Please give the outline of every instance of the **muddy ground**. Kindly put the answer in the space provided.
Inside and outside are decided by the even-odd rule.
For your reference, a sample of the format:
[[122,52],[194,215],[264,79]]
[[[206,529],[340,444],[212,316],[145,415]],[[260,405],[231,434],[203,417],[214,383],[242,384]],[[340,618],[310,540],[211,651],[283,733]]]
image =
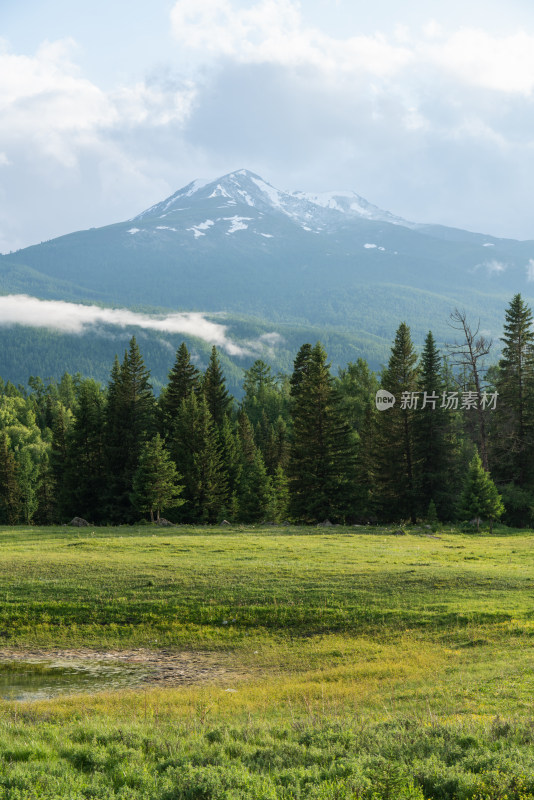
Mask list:
[[18,650],[0,648],[0,665],[15,662],[26,665],[39,665],[65,668],[72,667],[84,669],[84,665],[96,664],[137,667],[141,673],[139,683],[146,685],[175,686],[212,683],[231,687],[235,682],[251,676],[252,670],[238,666],[232,654],[188,651],[178,651],[166,648],[154,650],[140,648],[128,650],[98,650],[87,648],[45,650],[37,648]]

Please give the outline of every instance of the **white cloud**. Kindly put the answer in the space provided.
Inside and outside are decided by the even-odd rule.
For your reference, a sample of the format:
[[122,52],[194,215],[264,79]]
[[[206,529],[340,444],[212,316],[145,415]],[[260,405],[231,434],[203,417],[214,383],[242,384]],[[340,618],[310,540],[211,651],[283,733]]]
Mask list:
[[495,259],[489,260],[475,266],[473,270],[474,271],[481,269],[485,270],[488,275],[494,275],[503,273],[508,267],[508,264],[499,261]]
[[230,0],[178,0],[170,13],[174,37],[184,47],[216,56],[226,56],[243,63],[268,63],[289,66],[305,65],[336,73],[366,73],[382,77],[402,73],[409,65],[420,69],[436,67],[459,83],[498,91],[530,95],[534,88],[534,37],[524,32],[503,36],[493,35],[481,29],[467,27],[451,32],[445,32],[435,19],[423,26],[422,32],[413,33],[407,26],[398,25],[391,39],[380,33],[369,36],[332,37],[304,23],[299,4],[290,0],[259,0],[246,8],[238,7]]
[[121,87],[112,92],[105,92],[89,80],[81,76],[78,68],[72,59],[76,52],[76,46],[72,39],[42,44],[33,57],[13,54],[4,50],[0,50],[0,144],[5,158],[10,160],[10,154],[23,140],[31,151],[37,150],[68,168],[76,166],[80,151],[89,148],[113,149],[107,137],[115,130],[148,122],[152,126],[166,125],[172,121],[183,121],[188,117],[195,92],[192,83],[165,91],[163,87],[151,86],[144,83]]
[[346,39],[339,39],[326,35],[322,31],[304,25],[298,5],[290,0],[261,0],[247,8],[236,8],[230,0],[178,0],[172,9],[171,20],[175,38],[186,48],[199,49],[217,56],[226,56],[245,63],[274,63],[287,66],[307,65],[334,72],[358,70],[379,75],[386,75],[397,70],[411,60],[412,56],[404,46],[388,43],[382,35],[350,37]]
[[499,274],[503,272],[507,269],[508,265],[506,263],[500,262],[496,260],[490,260],[492,261],[485,262],[483,266],[484,266],[487,271],[489,275],[495,274]]
[[512,35],[499,37],[478,29],[466,28],[455,32],[439,41],[434,40],[431,44],[422,44],[417,47],[420,60],[438,65],[445,71],[454,74],[458,82],[497,91],[530,95],[534,87],[534,36],[522,32]]
[[534,281],[534,259],[530,259],[526,267],[526,273],[527,281],[532,282]]
[[273,347],[280,339],[277,333],[262,334],[258,340],[248,341],[242,346],[231,340],[227,334],[227,326],[209,320],[200,312],[178,313],[160,316],[137,313],[123,308],[104,308],[61,301],[42,300],[25,295],[0,296],[0,326],[12,326],[18,324],[27,326],[49,328],[65,333],[82,334],[99,325],[112,325],[122,327],[136,326],[144,329],[176,334],[177,333],[193,336],[219,347],[231,355],[238,356],[250,355]]

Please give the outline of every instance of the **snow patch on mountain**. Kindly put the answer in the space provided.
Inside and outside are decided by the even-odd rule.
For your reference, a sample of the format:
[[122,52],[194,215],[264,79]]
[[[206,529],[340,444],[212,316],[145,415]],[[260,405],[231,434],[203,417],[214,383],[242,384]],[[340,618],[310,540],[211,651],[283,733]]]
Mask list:
[[233,217],[226,217],[223,219],[232,223],[225,235],[230,235],[240,230],[247,230],[248,226],[247,222],[253,219],[249,217],[241,217],[237,215]]
[[208,229],[215,224],[213,220],[207,218],[207,220],[195,226],[185,229],[188,231],[192,231],[195,238],[207,235],[203,232]]
[[126,232],[132,235],[139,232],[140,230],[141,229],[137,228],[134,227],[130,229]]
[[217,197],[222,197],[231,199],[231,196],[219,183],[210,195],[209,194],[209,199],[211,199]]

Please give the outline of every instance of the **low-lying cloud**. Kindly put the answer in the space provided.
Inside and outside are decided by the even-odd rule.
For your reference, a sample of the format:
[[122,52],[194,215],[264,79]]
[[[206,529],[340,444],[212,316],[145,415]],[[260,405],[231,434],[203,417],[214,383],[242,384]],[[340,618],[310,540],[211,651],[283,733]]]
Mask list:
[[31,327],[50,328],[64,333],[83,334],[100,325],[111,325],[123,328],[134,326],[144,329],[174,334],[182,334],[198,338],[216,346],[233,356],[241,356],[252,355],[272,347],[280,338],[277,333],[268,333],[253,341],[248,341],[243,346],[231,340],[227,332],[228,326],[209,320],[200,312],[185,312],[163,315],[152,315],[134,312],[124,308],[103,308],[92,305],[86,305],[54,300],[42,300],[26,295],[9,295],[0,297],[0,326],[22,325]]

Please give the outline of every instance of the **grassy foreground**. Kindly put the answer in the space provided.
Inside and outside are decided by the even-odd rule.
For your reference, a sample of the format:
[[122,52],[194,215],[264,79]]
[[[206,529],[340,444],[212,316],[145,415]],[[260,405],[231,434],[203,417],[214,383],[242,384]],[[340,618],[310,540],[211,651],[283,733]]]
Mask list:
[[0,704],[0,798],[135,798],[161,800],[218,799],[424,800],[534,800],[534,651],[534,536],[523,532],[481,537],[442,530],[434,538],[421,530],[401,537],[386,529],[175,528],[169,531],[141,525],[135,528],[49,529],[0,528],[0,647],[16,650],[89,647],[95,650],[143,647],[215,652],[221,663],[228,665],[228,679],[194,687],[142,689],[37,702]]

